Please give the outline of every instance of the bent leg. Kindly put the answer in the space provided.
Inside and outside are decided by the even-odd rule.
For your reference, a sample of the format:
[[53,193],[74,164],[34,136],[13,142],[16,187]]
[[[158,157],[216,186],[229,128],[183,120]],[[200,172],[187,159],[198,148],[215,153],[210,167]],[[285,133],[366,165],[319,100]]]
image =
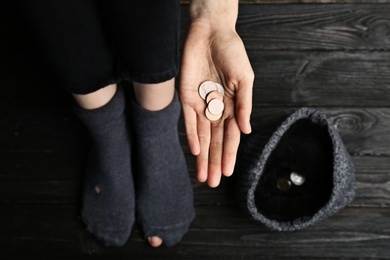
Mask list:
[[130,137],[127,130],[127,120],[124,114],[125,100],[122,89],[118,89],[115,83],[119,80],[117,76],[117,66],[110,39],[106,37],[100,14],[99,1],[91,0],[76,1],[58,0],[19,0],[20,5],[28,24],[36,38],[42,52],[42,56],[46,58],[52,71],[57,79],[58,85],[68,92],[72,93],[77,102],[73,102],[73,108],[76,114],[89,131],[92,145],[83,184],[82,201],[82,218],[90,231],[107,246],[121,246],[127,241],[134,221],[134,193],[130,157]]

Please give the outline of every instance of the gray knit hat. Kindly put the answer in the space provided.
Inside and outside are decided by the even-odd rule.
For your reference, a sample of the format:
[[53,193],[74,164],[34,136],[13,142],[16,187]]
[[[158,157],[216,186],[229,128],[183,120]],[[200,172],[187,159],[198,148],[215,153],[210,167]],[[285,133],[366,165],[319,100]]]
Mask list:
[[355,181],[353,164],[339,135],[325,116],[314,109],[303,108],[288,116],[280,125],[280,118],[274,122],[263,125],[261,131],[252,133],[245,142],[241,143],[235,171],[237,183],[236,195],[239,203],[249,214],[253,219],[262,223],[273,230],[288,231],[305,228],[334,214],[351,202],[355,195],[354,185]]

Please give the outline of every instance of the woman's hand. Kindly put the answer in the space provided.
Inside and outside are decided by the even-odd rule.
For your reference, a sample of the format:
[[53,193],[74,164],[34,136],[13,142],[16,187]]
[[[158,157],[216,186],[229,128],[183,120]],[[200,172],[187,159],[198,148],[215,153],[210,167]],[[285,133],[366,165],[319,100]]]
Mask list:
[[[241,132],[247,134],[251,132],[250,117],[252,106],[252,92],[254,75],[242,41],[230,24],[213,23],[208,19],[200,19],[194,19],[190,26],[183,51],[180,84],[180,92],[184,116],[187,137],[191,153],[197,157],[197,179],[201,182],[207,182],[210,187],[218,187],[222,175],[229,176],[233,173]],[[198,91],[200,84],[207,80],[211,80],[222,84],[225,90],[224,103],[225,107],[222,118],[217,121],[211,122],[205,116],[206,103],[200,96]],[[215,4],[217,2],[206,0]]]

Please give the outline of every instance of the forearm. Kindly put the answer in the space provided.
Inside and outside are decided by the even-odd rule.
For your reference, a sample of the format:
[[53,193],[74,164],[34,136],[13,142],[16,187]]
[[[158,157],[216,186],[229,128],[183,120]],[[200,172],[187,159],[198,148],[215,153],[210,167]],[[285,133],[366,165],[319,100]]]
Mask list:
[[235,25],[237,20],[238,12],[238,0],[190,0],[190,17],[192,23],[199,23],[204,26],[209,27],[211,30],[216,29],[220,30],[223,29],[231,29],[235,30]]

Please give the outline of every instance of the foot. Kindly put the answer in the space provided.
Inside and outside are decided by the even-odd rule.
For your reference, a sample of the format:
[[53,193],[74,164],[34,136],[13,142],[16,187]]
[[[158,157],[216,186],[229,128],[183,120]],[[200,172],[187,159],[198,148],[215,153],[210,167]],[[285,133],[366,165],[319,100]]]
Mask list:
[[171,104],[162,110],[153,112],[142,108],[134,101],[132,106],[133,124],[135,135],[135,145],[137,168],[137,205],[138,219],[142,227],[145,237],[153,247],[159,246],[163,243],[167,246],[172,246],[179,242],[188,230],[191,223],[195,215],[193,201],[193,192],[183,152],[178,137],[177,125],[180,112],[180,103],[176,94]]
[[92,146],[83,183],[82,200],[82,218],[88,229],[93,234],[106,246],[120,246],[124,245],[130,234],[135,218],[135,197],[131,169],[130,156],[130,140],[126,124],[126,118],[124,115],[124,95],[122,90],[118,88],[117,92],[111,100],[105,105],[99,108],[91,110],[84,109],[75,104],[74,111],[87,128],[91,136]]

